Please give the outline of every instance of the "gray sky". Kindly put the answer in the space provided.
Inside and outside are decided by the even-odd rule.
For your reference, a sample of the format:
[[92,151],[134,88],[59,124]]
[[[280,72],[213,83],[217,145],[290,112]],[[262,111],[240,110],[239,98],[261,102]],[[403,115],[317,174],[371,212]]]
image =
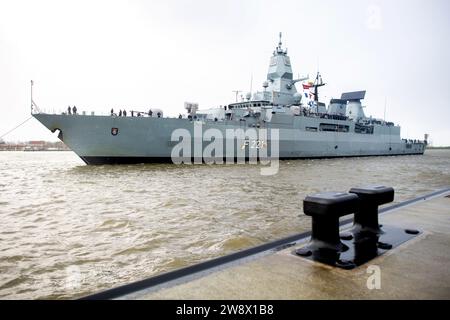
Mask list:
[[[30,79],[35,80],[34,99],[42,110],[65,110],[68,105],[76,105],[79,110],[108,113],[111,108],[160,107],[169,115],[178,115],[183,109],[184,101],[198,102],[202,108],[227,104],[234,101],[234,90],[250,91],[250,79],[253,73],[253,90],[259,89],[266,76],[270,56],[278,41],[278,32],[283,32],[283,44],[287,46],[295,74],[314,76],[318,66],[328,84],[323,91],[322,98],[340,97],[340,92],[367,89],[365,114],[383,118],[385,102],[387,98],[386,119],[402,125],[402,137],[423,139],[423,133],[430,133],[434,145],[450,145],[450,89],[450,2],[446,0],[419,1],[415,0],[373,1],[350,0],[308,1],[223,0],[105,1],[47,1],[0,0],[0,135],[29,117]],[[56,139],[33,118],[18,130],[3,139],[7,140]]]

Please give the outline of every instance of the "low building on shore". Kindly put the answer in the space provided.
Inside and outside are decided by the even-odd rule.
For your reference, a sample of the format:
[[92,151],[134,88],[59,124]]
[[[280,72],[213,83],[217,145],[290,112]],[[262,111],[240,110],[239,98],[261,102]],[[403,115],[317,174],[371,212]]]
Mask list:
[[63,142],[59,141],[55,142],[41,141],[35,140],[37,141],[19,142],[6,142],[2,140],[0,143],[0,151],[68,151],[70,150]]

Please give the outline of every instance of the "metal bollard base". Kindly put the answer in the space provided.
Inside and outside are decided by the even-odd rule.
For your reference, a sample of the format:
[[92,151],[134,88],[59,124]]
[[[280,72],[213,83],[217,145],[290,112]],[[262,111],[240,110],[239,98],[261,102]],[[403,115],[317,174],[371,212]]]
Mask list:
[[336,267],[348,270],[353,269],[366,263],[392,249],[418,236],[421,232],[417,230],[406,229],[385,225],[382,234],[375,234],[368,232],[349,232],[342,234],[341,241],[348,249],[340,252],[327,248],[318,248],[307,245],[294,251],[293,254],[303,258],[319,262]]

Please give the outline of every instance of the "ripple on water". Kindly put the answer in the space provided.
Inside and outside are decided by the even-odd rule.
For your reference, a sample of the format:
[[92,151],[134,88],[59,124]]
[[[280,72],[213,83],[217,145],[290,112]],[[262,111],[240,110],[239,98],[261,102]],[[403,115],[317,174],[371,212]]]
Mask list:
[[30,280],[31,279],[27,276],[21,275],[18,276],[17,276],[0,284],[0,293],[2,289],[3,290],[18,286],[19,285]]
[[103,221],[103,223],[95,229],[98,231],[103,231],[117,229],[128,227],[130,225],[130,221],[126,219],[119,220],[117,219],[110,219]]
[[[259,175],[259,166],[181,166],[167,165],[85,166],[72,152],[50,153],[0,153],[0,162],[9,165],[0,168],[1,183],[0,268],[0,296],[10,298],[71,298],[192,264],[310,229],[310,219],[302,214],[301,200],[308,194],[326,190],[347,190],[351,187],[364,184],[391,184],[396,190],[396,201],[400,201],[450,184],[450,151],[428,151],[425,156],[286,161],[280,161],[280,172],[275,176],[266,177]],[[75,266],[84,280],[80,287],[67,288],[68,269]]]

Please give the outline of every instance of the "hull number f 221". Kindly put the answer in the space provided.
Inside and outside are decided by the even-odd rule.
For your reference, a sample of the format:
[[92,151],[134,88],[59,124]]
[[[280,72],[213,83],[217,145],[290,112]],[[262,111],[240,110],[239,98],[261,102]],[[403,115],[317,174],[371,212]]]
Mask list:
[[267,148],[267,144],[266,141],[262,140],[245,140],[241,146],[241,149],[246,149],[244,148],[248,147],[251,149],[262,149]]

